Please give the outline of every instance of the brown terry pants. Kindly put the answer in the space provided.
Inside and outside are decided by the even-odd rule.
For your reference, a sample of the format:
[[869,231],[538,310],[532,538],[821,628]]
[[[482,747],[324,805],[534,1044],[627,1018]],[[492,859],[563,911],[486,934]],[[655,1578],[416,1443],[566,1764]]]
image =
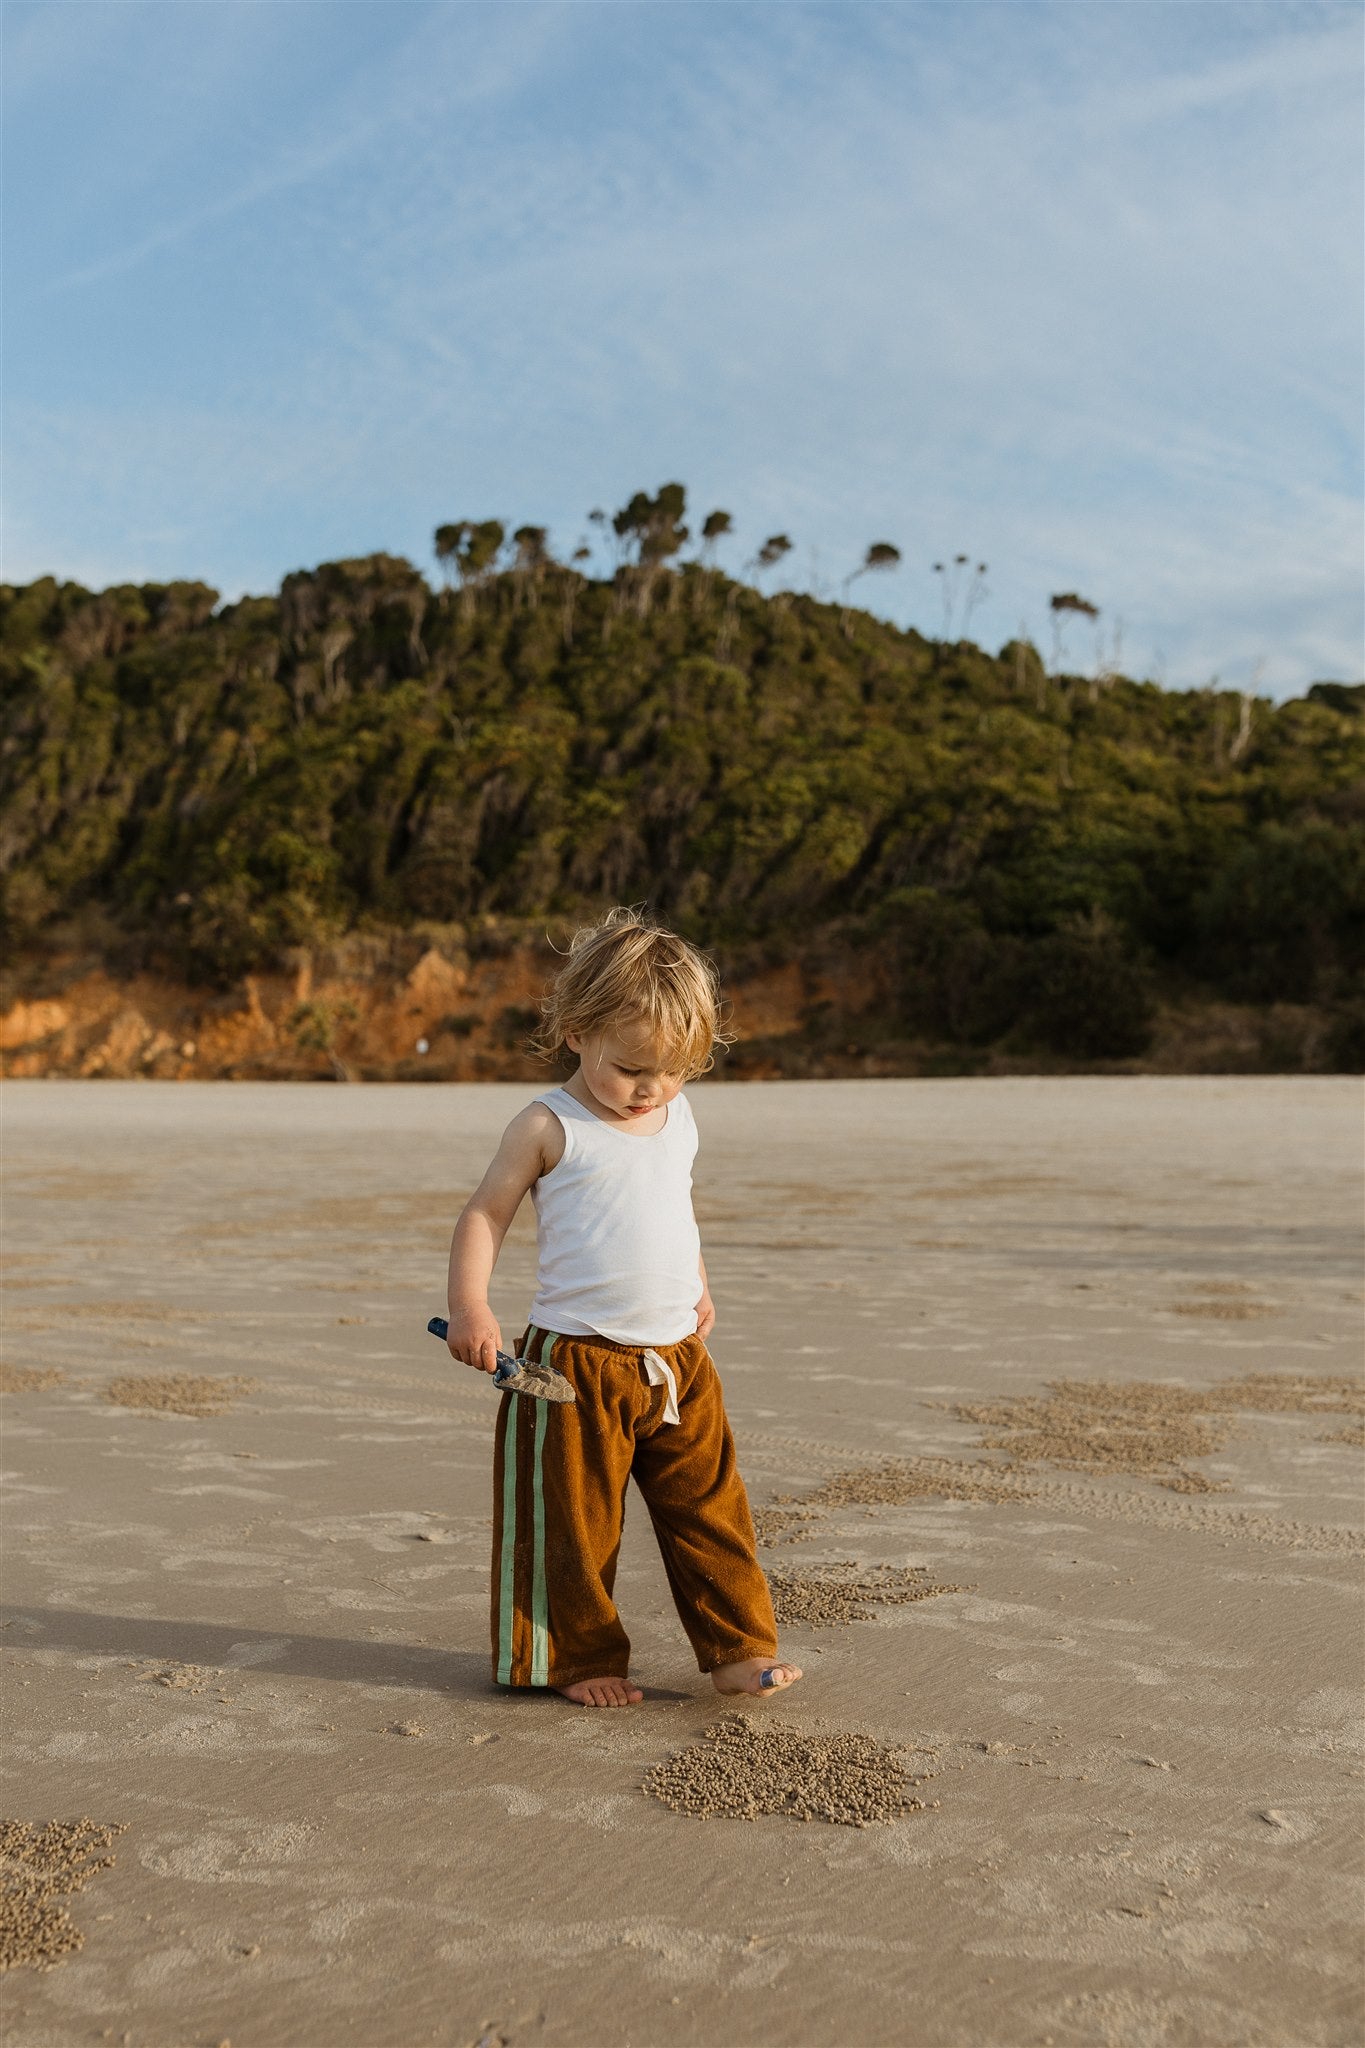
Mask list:
[[514,1687],[561,1686],[597,1676],[627,1676],[630,1646],[612,1599],[628,1481],[633,1475],[649,1509],[677,1610],[703,1672],[742,1658],[776,1655],[776,1628],[767,1583],[755,1557],[754,1529],[715,1368],[700,1337],[651,1349],[674,1375],[678,1421],[664,1420],[672,1389],[650,1383],[644,1348],[591,1337],[557,1336],[532,1329],[519,1347],[522,1356],[550,1361],[574,1386],[576,1401],[560,1405],[504,1392],[496,1428],[491,1644],[495,1680]]

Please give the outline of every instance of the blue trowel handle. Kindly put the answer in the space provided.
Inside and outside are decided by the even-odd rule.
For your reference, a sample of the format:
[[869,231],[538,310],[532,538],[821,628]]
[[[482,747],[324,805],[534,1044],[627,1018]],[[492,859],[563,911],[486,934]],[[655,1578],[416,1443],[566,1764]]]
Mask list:
[[[516,1374],[518,1370],[516,1360],[499,1351],[496,1355],[497,1363],[493,1378],[494,1387],[501,1387],[508,1378]],[[448,1320],[435,1315],[427,1325],[429,1333],[444,1341],[448,1338]]]

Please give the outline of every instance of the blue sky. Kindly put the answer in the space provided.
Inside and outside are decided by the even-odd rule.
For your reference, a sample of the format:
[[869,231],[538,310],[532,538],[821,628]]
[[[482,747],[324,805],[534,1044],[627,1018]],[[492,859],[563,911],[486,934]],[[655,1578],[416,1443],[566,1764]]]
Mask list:
[[1048,594],[1078,589],[1123,633],[1123,666],[1183,686],[1211,679],[1280,695],[1362,671],[1362,15],[1359,6],[1188,0],[924,0],[806,5],[797,0],[493,0],[42,0],[5,6],[5,576],[109,581],[203,577],[231,597],[323,559],[387,549],[428,565],[435,524],[485,515],[546,524],[565,551],[585,534],[585,512],[678,477],[694,511],[731,510],[733,570],[774,530],[793,536],[788,582],[831,592],[875,538],[901,546],[903,567],[855,586],[876,610],[937,632],[936,558],[963,550],[990,563],[989,596],[971,630],[992,645],[1024,628],[1046,645]]

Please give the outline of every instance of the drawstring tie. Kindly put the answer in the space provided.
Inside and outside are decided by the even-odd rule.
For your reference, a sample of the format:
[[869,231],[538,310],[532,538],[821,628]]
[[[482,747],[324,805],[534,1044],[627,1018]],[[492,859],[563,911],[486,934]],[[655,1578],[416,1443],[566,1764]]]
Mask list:
[[667,1390],[663,1416],[664,1423],[676,1424],[680,1421],[675,1374],[669,1364],[653,1349],[645,1349],[641,1355],[647,1379],[651,1386],[666,1386]]

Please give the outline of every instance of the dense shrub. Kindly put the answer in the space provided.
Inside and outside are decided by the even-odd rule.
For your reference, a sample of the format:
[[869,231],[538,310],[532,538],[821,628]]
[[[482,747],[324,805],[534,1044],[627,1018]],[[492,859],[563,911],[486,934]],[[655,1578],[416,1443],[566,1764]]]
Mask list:
[[1248,727],[1231,696],[1047,676],[1033,648],[935,644],[852,610],[789,594],[771,600],[696,563],[605,584],[549,562],[437,594],[408,562],[378,555],[290,575],[279,594],[219,608],[207,585],[183,584],[91,592],[52,580],[0,589],[0,870],[6,938],[32,948],[94,913],[176,970],[223,981],[356,927],[503,918],[570,919],[614,898],[647,902],[707,944],[795,949],[828,923],[866,932],[869,973],[901,1032],[964,1044],[1035,1046],[1078,1060],[1130,1056],[1145,1045],[1155,990],[1192,985],[1244,1001],[1330,1005],[1335,1059],[1355,1046],[1365,940],[1365,725],[1359,690],[1325,684],[1286,706],[1257,703]]
[[1251,1000],[1315,1001],[1331,999],[1351,965],[1365,959],[1365,833],[1310,815],[1287,824],[1270,822],[1235,848],[1194,900],[1194,919],[1204,971],[1230,992]]
[[1065,927],[1033,943],[1021,968],[1021,1017],[1016,1036],[1062,1055],[1085,1060],[1135,1056],[1150,1044],[1155,1006],[1151,977],[1105,920]]

